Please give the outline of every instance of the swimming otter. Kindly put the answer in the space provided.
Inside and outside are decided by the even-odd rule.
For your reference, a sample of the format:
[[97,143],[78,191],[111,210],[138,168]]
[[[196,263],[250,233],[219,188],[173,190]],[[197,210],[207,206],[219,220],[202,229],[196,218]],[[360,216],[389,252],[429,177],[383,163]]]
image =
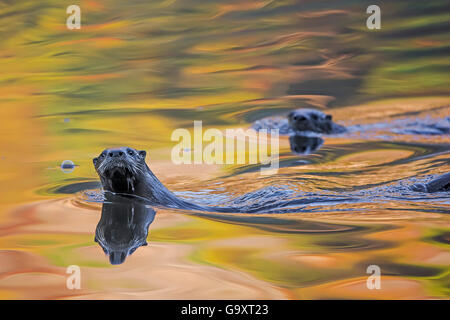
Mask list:
[[110,263],[114,265],[120,264],[124,262],[127,256],[131,255],[137,248],[147,245],[148,227],[153,222],[155,215],[155,210],[146,204],[146,202],[135,198],[131,199],[117,196],[108,192],[105,194],[106,200],[102,206],[102,213],[95,232],[95,240],[109,257]]
[[140,197],[149,200],[153,204],[171,207],[198,210],[205,210],[205,208],[180,199],[164,186],[148,167],[145,161],[146,151],[142,150],[139,151],[135,149],[127,147],[122,147],[118,148],[106,149],[98,156],[92,160],[99,177],[104,190],[113,192],[119,194],[126,194]]
[[319,133],[328,134],[337,134],[345,132],[346,128],[333,122],[332,120],[332,116],[324,113],[320,111],[312,109],[300,109],[293,111],[288,114],[288,121],[290,128],[296,132],[310,131]]
[[421,192],[432,193],[440,191],[449,191],[450,189],[450,172],[447,173],[442,175],[436,178],[425,184],[423,183],[418,183],[411,186],[411,189],[414,191]]
[[299,109],[293,111],[288,114],[287,119],[273,118],[269,118],[258,120],[253,124],[252,128],[256,130],[267,129],[279,129],[279,134],[287,134],[311,132],[322,134],[339,134],[348,131],[345,127],[337,124],[332,121],[332,116],[317,110],[311,109]]
[[[153,205],[191,210],[215,212],[256,212],[267,210],[267,207],[261,206],[258,209],[243,207],[238,202],[234,201],[239,206],[224,207],[220,206],[201,206],[179,198],[165,187],[158,179],[149,168],[145,162],[146,152],[127,147],[123,147],[112,149],[106,149],[97,157],[93,159],[94,166],[99,176],[104,190],[130,197],[139,197],[147,200]],[[449,189],[450,179],[450,172],[426,184],[418,184],[413,188],[417,191],[428,192],[444,191]],[[279,204],[280,206],[288,204],[292,201],[287,200],[285,204]],[[253,203],[252,206],[258,205]]]

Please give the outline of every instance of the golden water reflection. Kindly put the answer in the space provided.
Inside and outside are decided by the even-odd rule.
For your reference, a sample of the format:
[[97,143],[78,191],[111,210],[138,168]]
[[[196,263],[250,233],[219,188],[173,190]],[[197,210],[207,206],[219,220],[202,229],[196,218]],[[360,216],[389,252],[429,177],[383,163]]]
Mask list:
[[[445,1],[437,0],[413,3],[405,0],[384,4],[382,31],[368,32],[365,27],[367,1],[182,1],[109,1],[82,0],[83,28],[77,32],[67,31],[64,22],[67,0],[0,2],[0,243],[0,299],[116,298],[151,299],[305,299],[342,298],[395,299],[448,298],[450,253],[448,194],[417,196],[401,186],[448,171],[449,135],[396,134],[383,127],[369,133],[359,130],[347,136],[325,137],[319,148],[307,154],[292,154],[288,137],[280,138],[280,169],[276,175],[261,176],[258,165],[174,165],[170,159],[172,131],[177,128],[192,130],[193,120],[202,120],[205,128],[249,128],[254,120],[301,107],[315,107],[330,113],[336,121],[347,126],[397,122],[406,119],[445,119],[450,113],[448,58],[445,54],[449,44]],[[101,204],[88,201],[84,189],[100,191],[91,159],[105,148],[124,145],[148,151],[149,166],[168,188],[198,201],[221,202],[266,188],[287,187],[294,192],[347,195],[360,200],[354,202],[312,203],[291,214],[205,214],[157,208],[155,217],[148,229],[147,246],[141,246],[120,265],[112,265],[94,238],[102,213]],[[382,272],[382,290],[368,290],[366,267],[379,264]],[[67,266],[78,265],[82,271],[81,291],[66,289]],[[77,164],[73,172],[64,174],[59,167],[65,159]]]

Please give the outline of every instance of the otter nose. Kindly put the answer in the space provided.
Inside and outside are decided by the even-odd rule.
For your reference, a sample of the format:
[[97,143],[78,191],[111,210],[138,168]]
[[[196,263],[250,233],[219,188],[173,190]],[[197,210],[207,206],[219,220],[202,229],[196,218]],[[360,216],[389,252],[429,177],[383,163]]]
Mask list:
[[124,155],[124,152],[119,150],[113,150],[111,151],[110,151],[108,155],[110,156],[108,157],[120,157]]

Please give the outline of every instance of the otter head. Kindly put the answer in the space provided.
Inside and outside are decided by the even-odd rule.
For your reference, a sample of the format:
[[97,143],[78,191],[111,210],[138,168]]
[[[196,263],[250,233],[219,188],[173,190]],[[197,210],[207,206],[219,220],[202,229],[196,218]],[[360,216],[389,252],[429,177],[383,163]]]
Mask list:
[[328,134],[332,132],[333,126],[332,116],[316,110],[310,109],[299,109],[289,113],[288,118],[289,125],[294,131],[298,132],[309,131]]
[[97,157],[93,159],[94,166],[99,176],[104,189],[110,191],[117,193],[134,193],[136,187],[144,177],[147,166],[145,162],[146,152],[142,150],[140,151],[127,147],[122,147],[120,148],[116,148],[106,149]]

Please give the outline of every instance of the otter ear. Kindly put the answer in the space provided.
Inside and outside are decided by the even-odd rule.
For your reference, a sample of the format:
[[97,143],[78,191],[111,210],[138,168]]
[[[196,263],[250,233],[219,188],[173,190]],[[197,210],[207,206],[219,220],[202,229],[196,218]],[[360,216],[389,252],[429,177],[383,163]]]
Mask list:
[[331,121],[332,119],[332,115],[327,114],[325,117],[325,119]]
[[146,152],[145,150],[142,150],[138,151],[139,155],[143,158],[145,158],[147,153]]
[[93,164],[96,165],[98,161],[98,160],[97,156],[96,158],[93,158]]
[[98,240],[96,236],[95,235],[94,241],[97,242],[98,242]]
[[147,240],[146,242],[141,245],[143,246],[147,246],[148,245]]

